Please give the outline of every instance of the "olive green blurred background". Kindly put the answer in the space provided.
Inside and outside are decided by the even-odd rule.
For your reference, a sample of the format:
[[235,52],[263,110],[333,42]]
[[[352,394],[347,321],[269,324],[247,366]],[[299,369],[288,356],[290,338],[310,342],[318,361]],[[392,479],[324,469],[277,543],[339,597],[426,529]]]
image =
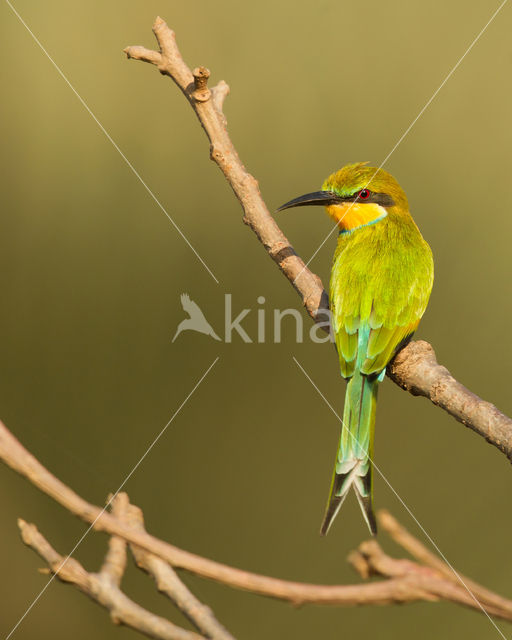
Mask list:
[[[2,100],[0,104],[2,221],[0,239],[0,418],[49,469],[87,499],[100,505],[115,490],[217,356],[216,365],[126,485],[132,500],[143,507],[150,532],[185,548],[226,563],[282,578],[327,583],[357,581],[344,558],[367,534],[355,500],[349,499],[327,539],[318,536],[340,425],[291,358],[295,356],[339,412],[344,391],[332,345],[296,344],[291,321],[282,344],[226,344],[189,331],[170,343],[183,314],[178,296],[187,291],[222,333],[224,293],[232,293],[234,309],[257,308],[257,296],[264,296],[266,310],[301,307],[299,299],[242,221],[239,204],[208,155],[208,145],[192,111],[172,82],[147,65],[126,59],[121,50],[129,44],[155,45],[150,27],[158,13],[175,29],[186,62],[211,68],[213,83],[224,78],[232,89],[225,106],[231,135],[246,166],[257,178],[271,210],[296,195],[317,189],[328,174],[350,161],[381,162],[495,10],[498,2],[341,2],[326,0],[317,3],[216,1],[79,2],[19,0],[15,7],[220,281],[216,284],[4,2],[0,6]],[[433,343],[440,361],[475,392],[510,412],[510,275],[511,75],[510,6],[506,6],[386,164],[407,192],[415,218],[435,253],[436,283],[419,335]],[[424,400],[411,397],[387,381],[380,393],[375,454],[380,469],[456,568],[503,594],[512,596],[509,544],[512,520],[509,504],[511,469],[503,455]],[[387,638],[496,638],[497,632],[483,615],[445,604],[356,609],[289,606],[187,576],[186,581],[238,638],[250,639],[369,637]],[[60,553],[70,552],[85,526],[12,472],[0,466],[1,633],[5,636],[48,580],[36,571],[43,563],[18,540],[16,517],[35,522]],[[105,611],[71,588],[54,581],[12,637],[29,638],[136,638],[135,632],[112,626]],[[279,222],[299,253],[308,259],[331,228],[320,209],[300,209],[279,215]],[[124,584],[131,595],[153,610],[187,625],[155,591],[149,580],[130,567]],[[423,536],[384,482],[376,476],[376,506],[389,508],[414,533]],[[90,571],[99,568],[107,538],[91,533],[75,554]],[[327,284],[335,239],[331,239],[311,264]],[[257,311],[252,311],[243,326],[255,337]],[[512,627],[498,622],[506,636]]]

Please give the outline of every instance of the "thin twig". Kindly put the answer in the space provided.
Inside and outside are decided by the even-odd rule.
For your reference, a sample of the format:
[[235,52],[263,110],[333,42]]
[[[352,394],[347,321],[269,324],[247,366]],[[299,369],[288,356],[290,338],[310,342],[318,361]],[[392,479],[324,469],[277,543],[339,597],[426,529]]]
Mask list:
[[[245,223],[249,225],[272,258],[299,294],[308,313],[324,329],[328,330],[327,316],[328,298],[319,277],[309,270],[271,216],[260,193],[257,180],[245,169],[228,134],[226,120],[222,110],[223,102],[230,88],[223,80],[209,91],[207,84],[210,72],[202,66],[192,72],[184,61],[177,46],[174,33],[161,18],[157,18],[152,28],[161,51],[157,52],[138,46],[131,46],[124,50],[128,57],[154,64],[162,74],[170,77],[182,91],[194,110],[210,142],[211,157],[221,169],[243,208]],[[512,462],[512,420],[490,403],[484,401],[456,381],[445,368],[438,364],[432,347],[424,342],[416,342],[403,349],[388,368],[388,375],[394,382],[414,395],[424,395],[459,421],[479,434],[505,454]]]
[[[117,536],[111,536],[109,540],[109,547],[102,566],[99,573],[108,578],[116,587],[120,587],[122,578],[126,569],[127,559],[126,549],[127,545],[125,540]],[[120,492],[112,502],[111,507],[112,514],[121,520],[125,517],[129,504],[128,495]]]
[[447,564],[429,550],[402,525],[386,510],[380,510],[378,514],[379,522],[383,530],[387,532],[392,539],[422,564],[433,569],[448,580],[460,585],[461,579],[467,587],[480,603],[512,612],[511,601],[493,592],[459,572],[455,573]]
[[65,558],[57,552],[53,548],[33,524],[29,524],[19,518],[18,523],[23,542],[30,547],[42,558],[48,563],[51,572],[56,574],[57,578],[64,582],[72,584],[99,604],[107,609],[113,622],[130,627],[150,637],[159,640],[206,640],[203,636],[181,628],[167,620],[146,610],[126,596],[115,583],[117,578],[113,579],[108,570],[104,570],[99,573],[88,573],[77,560],[70,558],[64,563]]
[[446,601],[465,606],[480,611],[485,610],[489,615],[512,621],[512,601],[502,598],[496,594],[492,594],[492,601],[482,599],[476,594],[485,589],[476,583],[471,582],[477,593],[468,585],[471,592],[452,574],[450,578],[433,568],[404,559],[396,559],[386,555],[375,539],[361,543],[358,550],[349,555],[349,561],[362,577],[378,576],[389,580],[377,584],[388,584],[392,581],[396,581],[404,591],[412,598],[408,601]]
[[[165,595],[173,602],[201,633],[212,640],[234,640],[233,636],[218,622],[210,608],[198,600],[181,580],[174,569],[166,562],[160,558],[135,545],[131,545],[131,550],[138,567],[142,569],[152,576],[159,591]],[[114,500],[113,504],[114,508],[119,500],[127,505],[123,510],[121,518],[126,524],[136,530],[145,532],[143,515],[141,509],[128,503],[128,499],[125,493],[120,493]],[[115,507],[112,514],[117,515]]]

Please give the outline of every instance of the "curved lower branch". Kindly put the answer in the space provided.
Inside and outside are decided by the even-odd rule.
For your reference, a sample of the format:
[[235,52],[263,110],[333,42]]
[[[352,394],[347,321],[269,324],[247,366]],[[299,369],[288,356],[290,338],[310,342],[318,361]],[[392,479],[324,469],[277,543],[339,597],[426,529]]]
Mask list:
[[[328,306],[328,296],[319,277],[311,272],[296,252],[271,215],[260,193],[257,180],[245,169],[229,136],[222,106],[229,89],[223,80],[209,90],[207,84],[210,73],[206,68],[200,67],[191,71],[180,54],[174,33],[161,18],[157,18],[152,28],[160,48],[159,53],[140,46],[130,46],[124,50],[128,57],[155,65],[161,73],[170,77],[182,91],[194,110],[210,142],[211,156],[223,173],[238,199],[244,211],[244,221],[254,232],[269,254],[299,294],[309,315],[325,329]],[[503,414],[493,405],[480,399],[453,378],[446,369],[437,363],[433,349],[426,342],[411,343],[400,352],[388,369],[388,376],[400,386],[415,395],[423,395],[468,427],[482,436],[512,460],[512,420]]]
[[[487,590],[472,582],[469,589],[453,571],[437,558],[435,563],[427,561],[430,557],[419,541],[408,547],[425,564],[419,564],[406,560],[398,560],[386,555],[375,540],[364,543],[350,556],[350,561],[363,577],[378,575],[386,579],[378,582],[346,585],[323,585],[295,582],[257,574],[214,561],[183,550],[151,535],[140,525],[125,521],[125,516],[111,513],[87,502],[54,476],[22,446],[0,422],[0,457],[3,461],[68,510],[93,526],[95,530],[102,531],[128,542],[135,547],[164,560],[172,566],[238,589],[287,601],[297,605],[311,603],[350,606],[358,605],[403,603],[421,600],[431,601],[445,600],[486,612],[491,615],[512,621],[512,602]],[[109,554],[103,566],[103,573],[107,575],[111,588],[117,588],[124,565],[124,551],[111,543]],[[404,539],[415,540],[387,514],[379,514],[381,525],[402,545]],[[51,568],[65,579],[61,572],[70,565],[76,567],[76,584],[82,588],[86,583],[87,572],[72,559],[61,567],[61,562],[54,558]],[[33,532],[26,526],[22,521],[21,528]]]

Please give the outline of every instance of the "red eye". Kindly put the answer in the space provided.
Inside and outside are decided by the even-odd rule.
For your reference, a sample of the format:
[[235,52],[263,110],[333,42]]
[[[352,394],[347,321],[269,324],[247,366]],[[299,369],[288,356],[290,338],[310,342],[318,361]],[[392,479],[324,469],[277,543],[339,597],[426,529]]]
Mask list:
[[367,200],[370,196],[370,192],[368,189],[364,189],[360,191],[358,195],[358,198],[362,200]]

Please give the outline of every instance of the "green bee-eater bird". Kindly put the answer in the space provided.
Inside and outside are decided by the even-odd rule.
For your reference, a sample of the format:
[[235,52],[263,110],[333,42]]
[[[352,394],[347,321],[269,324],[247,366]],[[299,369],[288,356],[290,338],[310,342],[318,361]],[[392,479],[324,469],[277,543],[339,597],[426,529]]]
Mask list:
[[431,251],[410,214],[407,197],[395,179],[386,171],[358,163],[344,167],[326,179],[320,191],[301,196],[283,205],[279,210],[306,205],[323,205],[340,230],[333,261],[330,283],[331,322],[343,377],[347,382],[342,428],[327,508],[320,532],[326,534],[349,491],[353,487],[370,531],[376,534],[376,522],[373,510],[372,466],[375,417],[378,385],[383,380],[387,364],[412,337],[426,308],[433,284],[433,261]]

